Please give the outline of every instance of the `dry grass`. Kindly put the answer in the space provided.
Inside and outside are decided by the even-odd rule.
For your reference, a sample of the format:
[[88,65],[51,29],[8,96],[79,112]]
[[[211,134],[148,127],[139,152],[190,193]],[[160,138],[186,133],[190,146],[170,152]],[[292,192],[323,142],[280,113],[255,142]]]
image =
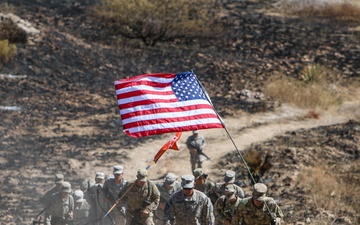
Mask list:
[[121,35],[128,38],[134,38],[141,39],[147,45],[155,45],[156,41],[186,37],[190,38],[200,36],[211,36],[215,20],[214,11],[215,5],[213,0],[200,0],[196,1],[188,0],[136,0],[132,1],[122,0],[102,0],[102,4],[93,8],[93,13],[98,20],[100,18],[103,27],[113,30],[115,35]]
[[0,12],[3,13],[14,13],[15,11],[15,7],[13,5],[6,3],[1,3],[0,6]]
[[294,1],[283,1],[281,5],[277,8],[281,11],[287,14],[291,15],[295,15],[299,16],[303,18],[325,18],[332,19],[349,20],[360,21],[360,5],[353,2],[344,1],[342,2],[323,3],[321,4],[316,1],[308,1],[295,1],[298,2],[294,4]]
[[337,74],[321,66],[315,65],[309,65],[300,72],[301,80],[289,77],[283,77],[277,78],[266,85],[264,92],[269,96],[280,101],[292,104],[302,108],[318,109],[327,109],[332,106],[340,104],[342,101],[337,83],[336,83],[339,78]]
[[[353,214],[357,215],[359,213],[360,205],[360,194],[358,185],[360,181],[359,169],[358,168],[358,163],[355,162],[349,165],[347,164],[332,166],[333,167],[318,165],[313,168],[310,168],[300,174],[299,179],[304,189],[309,191],[310,200],[310,205],[320,212],[327,211],[334,215],[335,218],[330,218],[327,216],[321,216],[312,222],[312,224],[331,224],[335,219],[340,217],[345,214]],[[353,221],[356,225],[358,221]]]
[[7,63],[10,60],[16,55],[17,51],[16,45],[14,44],[10,44],[8,40],[0,40],[0,63],[3,64]]
[[306,17],[308,18],[310,16],[327,18],[331,19],[352,20],[360,21],[360,7],[354,5],[349,3],[343,3],[339,4],[336,4],[326,5],[320,8],[314,7],[314,6],[302,9],[296,13],[302,17]]

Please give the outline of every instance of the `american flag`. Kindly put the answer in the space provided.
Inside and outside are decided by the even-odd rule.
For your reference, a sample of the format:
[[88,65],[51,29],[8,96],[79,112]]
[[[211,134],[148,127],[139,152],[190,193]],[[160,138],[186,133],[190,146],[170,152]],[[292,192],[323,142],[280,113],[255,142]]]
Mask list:
[[115,81],[115,88],[124,132],[131,137],[143,137],[151,135],[173,132],[185,131],[214,128],[224,128],[223,124],[214,110],[207,97],[205,90],[200,86],[195,74],[192,72],[183,72],[176,74],[146,74]]

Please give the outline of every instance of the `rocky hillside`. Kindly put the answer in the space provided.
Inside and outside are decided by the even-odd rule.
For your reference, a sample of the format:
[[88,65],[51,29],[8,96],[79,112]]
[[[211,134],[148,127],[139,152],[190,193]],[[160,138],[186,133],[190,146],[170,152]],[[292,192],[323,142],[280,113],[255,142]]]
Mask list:
[[[28,21],[39,31],[34,42],[27,44],[17,44],[18,52],[15,59],[0,68],[0,74],[24,75],[18,79],[0,77],[0,87],[1,106],[16,106],[22,109],[17,111],[1,111],[0,130],[0,173],[2,177],[0,199],[0,224],[30,224],[32,219],[42,208],[38,201],[39,197],[52,186],[53,173],[61,170],[72,183],[78,183],[87,175],[91,176],[94,168],[101,169],[131,161],[127,153],[141,144],[161,137],[134,139],[125,136],[120,130],[113,84],[114,80],[143,73],[194,71],[209,93],[218,112],[225,117],[239,113],[242,88],[260,92],[271,75],[279,73],[297,78],[303,67],[310,63],[317,63],[339,70],[343,78],[349,80],[358,79],[360,75],[358,59],[360,46],[359,32],[354,27],[359,26],[358,22],[319,19],[311,21],[268,13],[272,4],[268,1],[224,1],[222,14],[224,31],[220,37],[216,38],[176,43],[160,43],[152,47],[144,46],[140,41],[130,40],[125,43],[116,43],[115,38],[102,31],[89,12],[89,8],[99,1],[93,0],[10,0],[16,10],[15,14]],[[317,154],[309,156],[297,153],[306,151],[307,146],[302,145],[308,138],[318,137],[315,143],[325,143],[336,149],[341,143],[323,136],[324,132],[331,133],[335,130],[350,130],[354,135],[348,142],[350,151],[340,148],[349,160],[355,160],[358,155],[359,132],[357,121],[347,124],[307,131],[299,131],[294,134],[287,134],[271,145],[283,144],[285,150],[278,149],[275,162],[284,166],[266,174],[266,179],[274,179],[275,195],[306,204],[306,198],[302,190],[292,183],[286,183],[287,178],[280,175],[282,170],[291,170],[296,163],[308,160]],[[284,207],[287,224],[294,223],[316,215],[303,205],[292,203]],[[292,135],[298,136],[298,144],[280,141]],[[357,216],[344,213],[355,223],[360,223]],[[222,165],[234,168],[238,165],[218,162]],[[286,158],[284,162],[279,162],[281,157]],[[341,158],[332,158],[332,163]],[[227,159],[232,162],[233,154]],[[295,153],[293,149],[303,148]]]

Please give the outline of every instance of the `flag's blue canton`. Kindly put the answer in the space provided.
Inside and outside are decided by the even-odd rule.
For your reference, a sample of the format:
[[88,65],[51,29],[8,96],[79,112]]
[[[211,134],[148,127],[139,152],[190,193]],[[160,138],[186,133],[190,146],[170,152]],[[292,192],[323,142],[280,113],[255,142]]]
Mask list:
[[176,74],[171,86],[173,91],[175,95],[179,101],[185,101],[197,99],[205,99],[206,101],[206,97],[202,90],[198,84],[195,74],[191,72],[184,72],[182,73]]

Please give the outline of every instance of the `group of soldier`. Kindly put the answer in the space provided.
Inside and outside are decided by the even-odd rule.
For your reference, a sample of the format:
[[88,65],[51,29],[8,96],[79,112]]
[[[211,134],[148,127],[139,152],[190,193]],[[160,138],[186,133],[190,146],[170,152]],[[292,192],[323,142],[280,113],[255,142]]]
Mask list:
[[247,196],[241,187],[235,184],[236,173],[230,169],[226,171],[223,178],[223,182],[215,183],[209,180],[207,175],[201,167],[200,155],[191,149],[202,150],[205,143],[204,138],[196,131],[188,138],[187,145],[190,151],[190,159],[192,163],[193,173],[188,175],[182,175],[181,182],[175,173],[167,173],[162,182],[155,182],[148,179],[148,170],[138,169],[136,179],[130,183],[123,178],[124,167],[119,165],[113,166],[113,173],[107,177],[104,172],[96,172],[94,181],[82,182],[78,190],[73,191],[69,182],[64,181],[63,174],[55,174],[55,186],[44,195],[41,200],[45,207],[45,225],[87,225],[112,225],[116,224],[123,225],[223,225],[259,225],[280,224],[283,213],[273,198],[267,196],[267,186],[262,183],[254,183],[251,196]]

